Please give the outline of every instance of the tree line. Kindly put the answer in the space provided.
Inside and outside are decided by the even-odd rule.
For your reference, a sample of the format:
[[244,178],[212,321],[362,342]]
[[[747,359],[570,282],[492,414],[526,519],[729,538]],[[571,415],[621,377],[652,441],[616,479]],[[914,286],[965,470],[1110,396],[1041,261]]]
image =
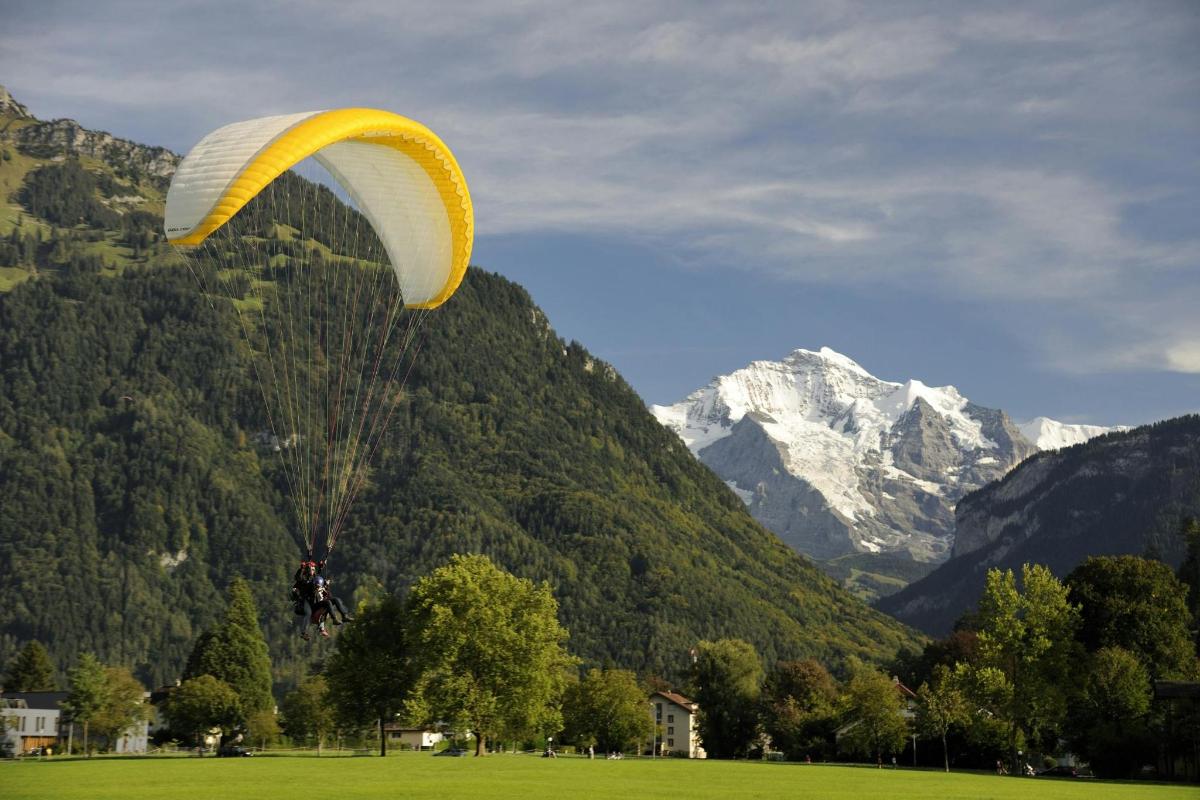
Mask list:
[[[772,749],[793,760],[862,758],[880,765],[901,755],[916,760],[916,741],[926,742],[924,763],[973,768],[997,766],[1015,775],[1071,752],[1102,776],[1126,777],[1157,761],[1169,744],[1200,743],[1200,711],[1194,705],[1171,714],[1153,699],[1155,680],[1198,680],[1195,598],[1200,576],[1200,525],[1187,523],[1188,557],[1177,575],[1160,562],[1129,556],[1091,558],[1060,582],[1044,567],[1026,564],[1019,578],[1011,571],[991,570],[979,606],[950,637],[901,654],[885,669],[855,660],[842,665],[840,680],[815,659],[781,660],[768,670],[753,645],[735,638],[699,642],[682,690],[699,704],[698,739],[710,758],[755,758]],[[281,733],[319,748],[332,738],[359,741],[377,734],[381,754],[387,754],[389,728],[402,725],[471,733],[478,755],[507,742],[545,742],[548,737],[587,750],[643,749],[664,739],[650,716],[648,696],[669,682],[612,666],[579,672],[549,586],[510,575],[482,555],[457,555],[416,582],[405,598],[392,595],[362,605],[323,665],[286,694],[276,715],[269,658],[248,584],[235,580],[223,619],[196,639],[183,680],[162,705],[173,738],[201,743],[209,730],[263,744]],[[64,707],[83,728],[85,750],[92,730],[109,744],[134,722],[141,688],[126,669],[106,667],[86,653],[70,673],[70,695]],[[10,663],[5,686],[26,691],[53,687],[53,669],[44,647],[31,642]]]

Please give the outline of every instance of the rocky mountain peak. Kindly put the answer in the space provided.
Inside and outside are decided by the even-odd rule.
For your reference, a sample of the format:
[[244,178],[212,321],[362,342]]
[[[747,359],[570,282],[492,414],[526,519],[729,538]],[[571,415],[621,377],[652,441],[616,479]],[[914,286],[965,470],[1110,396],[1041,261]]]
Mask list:
[[0,115],[21,118],[28,118],[31,116],[25,106],[18,102],[10,93],[5,86],[0,85]]
[[133,170],[143,175],[164,179],[172,176],[182,158],[165,148],[148,146],[114,136],[108,132],[89,130],[73,119],[37,120],[4,86],[0,86],[0,114],[34,121],[34,124],[24,124],[8,134],[18,147],[38,158],[51,158],[63,156],[84,156],[102,161],[123,172]]
[[[696,456],[720,475],[745,501],[754,515],[797,550],[822,560],[858,553],[892,554],[934,564],[948,557],[954,538],[954,506],[959,498],[1002,475],[1039,449],[1003,411],[973,404],[953,386],[931,386],[917,379],[897,382],[878,379],[851,358],[825,347],[817,351],[797,349],[778,362],[760,361],[714,380],[675,405],[651,407],[660,422],[677,432]],[[1061,438],[1095,433],[1053,423],[1053,432]]]
[[23,127],[16,131],[15,138],[20,146],[36,155],[45,156],[61,154],[91,157],[117,167],[132,166],[142,173],[159,178],[168,178],[173,174],[181,158],[165,148],[151,147],[116,137],[107,132],[88,130],[73,119],[57,119]]

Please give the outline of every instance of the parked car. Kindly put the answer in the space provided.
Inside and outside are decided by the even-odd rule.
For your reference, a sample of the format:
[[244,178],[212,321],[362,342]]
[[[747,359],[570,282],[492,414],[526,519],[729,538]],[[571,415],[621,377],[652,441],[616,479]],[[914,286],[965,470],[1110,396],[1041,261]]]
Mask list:
[[1056,777],[1066,777],[1075,778],[1079,777],[1077,769],[1073,766],[1058,765],[1050,767],[1037,772],[1037,776]]
[[248,748],[240,746],[224,746],[219,749],[217,753],[218,757],[250,757],[255,754]]
[[459,748],[452,747],[443,750],[434,752],[433,756],[462,757],[467,755],[467,750]]

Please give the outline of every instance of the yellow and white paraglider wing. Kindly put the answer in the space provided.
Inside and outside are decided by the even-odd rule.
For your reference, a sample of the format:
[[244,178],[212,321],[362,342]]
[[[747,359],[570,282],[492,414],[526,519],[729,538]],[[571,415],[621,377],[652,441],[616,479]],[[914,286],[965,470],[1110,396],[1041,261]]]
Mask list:
[[260,118],[228,125],[207,135],[188,153],[175,174],[167,196],[165,223],[167,239],[177,246],[199,245],[279,175],[312,155],[333,175],[371,224],[387,252],[407,308],[436,308],[452,295],[465,276],[473,241],[473,212],[466,182],[451,151],[427,128],[404,117],[380,110],[353,108]]

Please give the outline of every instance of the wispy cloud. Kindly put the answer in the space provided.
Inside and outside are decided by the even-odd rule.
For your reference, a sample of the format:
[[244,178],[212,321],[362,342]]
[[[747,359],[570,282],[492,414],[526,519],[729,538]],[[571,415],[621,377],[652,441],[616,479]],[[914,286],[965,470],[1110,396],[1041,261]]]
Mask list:
[[[1193,320],[1200,297],[1200,232],[1179,224],[1169,237],[1131,212],[1149,196],[1172,196],[1168,214],[1195,219],[1200,211],[1200,14],[1190,2],[1017,4],[986,8],[970,3],[605,3],[411,4],[359,0],[344,3],[174,4],[169,16],[151,3],[18,3],[0,36],[2,79],[49,106],[110,120],[106,127],[149,140],[165,132],[185,146],[212,125],[258,113],[355,103],[383,105],[409,112],[436,128],[455,149],[471,179],[481,235],[570,231],[658,242],[697,268],[763,271],[784,280],[863,286],[915,286],[944,302],[983,303],[1003,323],[1053,368],[1098,371],[1137,367],[1200,373],[1200,331]],[[139,131],[119,130],[122,114],[138,119]]]

